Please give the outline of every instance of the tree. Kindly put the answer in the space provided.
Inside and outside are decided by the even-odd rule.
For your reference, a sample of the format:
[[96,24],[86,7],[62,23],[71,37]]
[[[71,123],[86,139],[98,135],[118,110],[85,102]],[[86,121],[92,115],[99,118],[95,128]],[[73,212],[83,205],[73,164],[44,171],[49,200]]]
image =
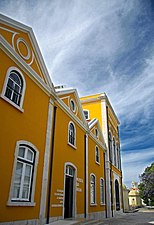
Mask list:
[[144,171],[139,177],[140,178],[139,191],[140,196],[144,201],[145,204],[150,205],[154,205],[154,162],[150,165],[152,166],[147,167]]

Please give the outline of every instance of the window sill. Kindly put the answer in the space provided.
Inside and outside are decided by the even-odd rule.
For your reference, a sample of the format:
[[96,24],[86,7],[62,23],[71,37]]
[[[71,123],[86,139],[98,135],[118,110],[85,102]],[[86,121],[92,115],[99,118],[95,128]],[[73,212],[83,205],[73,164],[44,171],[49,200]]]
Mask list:
[[36,203],[34,202],[9,202],[8,201],[7,206],[31,206],[32,207],[36,205]]
[[96,164],[100,166],[100,162],[95,161]]
[[77,148],[77,147],[68,142],[69,147],[70,146],[76,150]]
[[105,206],[105,203],[100,203],[100,206]]
[[91,203],[90,206],[97,206],[97,203]]
[[24,109],[17,105],[9,99],[3,95],[1,93],[0,97],[7,102],[13,106],[17,109],[22,112],[24,112]]

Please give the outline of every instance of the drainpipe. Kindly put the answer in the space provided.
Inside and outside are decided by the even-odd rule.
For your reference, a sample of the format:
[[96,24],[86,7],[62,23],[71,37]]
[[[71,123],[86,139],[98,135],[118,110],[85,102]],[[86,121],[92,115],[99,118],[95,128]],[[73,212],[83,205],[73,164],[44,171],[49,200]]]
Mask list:
[[[111,161],[110,164],[110,183],[111,197],[111,204],[112,218],[113,216],[113,200],[112,187],[112,180],[111,167]],[[110,158],[110,151],[109,138],[109,131],[108,118],[108,106],[106,106],[107,116],[107,123],[108,137],[108,142],[109,156],[109,160]]]
[[88,216],[88,136],[86,133],[84,136],[84,177],[85,181],[84,190],[84,218],[87,218]]
[[55,105],[54,108],[53,122],[52,137],[52,144],[51,148],[50,161],[49,176],[48,192],[47,201],[47,222],[45,223],[49,224],[50,213],[51,201],[51,194],[52,178],[53,163],[54,147],[55,133],[56,117],[56,111],[57,107]]

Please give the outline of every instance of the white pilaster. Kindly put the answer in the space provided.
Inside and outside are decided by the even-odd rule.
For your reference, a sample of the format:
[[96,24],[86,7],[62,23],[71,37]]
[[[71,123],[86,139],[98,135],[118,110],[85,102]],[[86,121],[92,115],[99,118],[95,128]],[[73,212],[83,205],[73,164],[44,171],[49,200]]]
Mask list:
[[44,162],[43,170],[42,183],[41,196],[40,209],[39,220],[39,224],[41,225],[45,223],[46,205],[47,200],[48,184],[49,165],[50,163],[49,159],[50,159],[51,142],[52,130],[53,115],[53,111],[54,105],[53,107],[53,102],[51,99],[49,103],[48,114],[47,126],[46,137],[46,143],[45,147]]

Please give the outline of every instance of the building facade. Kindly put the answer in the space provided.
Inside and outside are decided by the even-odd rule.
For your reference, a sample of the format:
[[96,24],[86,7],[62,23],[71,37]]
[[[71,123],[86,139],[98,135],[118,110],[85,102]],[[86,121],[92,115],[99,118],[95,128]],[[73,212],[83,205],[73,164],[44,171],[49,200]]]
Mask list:
[[118,212],[123,210],[123,205],[122,182],[122,178],[121,163],[120,150],[119,127],[119,121],[110,103],[108,98],[105,93],[101,93],[103,94],[99,94],[87,96],[81,98],[81,103],[86,117],[89,122],[92,118],[97,118],[100,123],[101,128],[104,138],[104,139],[107,149],[105,157],[106,179],[106,193],[107,213],[107,217],[115,216],[113,215]]
[[[31,28],[0,14],[0,57],[1,61],[0,68],[0,120],[1,124],[0,147],[0,184],[0,224],[37,224],[46,224],[59,219],[83,217],[90,218],[103,218],[113,216],[116,210],[122,209],[121,190],[121,179],[122,175],[120,165],[120,143],[117,129],[119,122],[106,96],[100,104],[104,106],[103,111],[99,111],[99,102],[94,111],[89,108],[80,100],[76,89],[55,88],[48,73],[33,32]],[[113,147],[109,150],[109,131],[112,136],[112,143]],[[112,155],[112,161],[108,158]]]

